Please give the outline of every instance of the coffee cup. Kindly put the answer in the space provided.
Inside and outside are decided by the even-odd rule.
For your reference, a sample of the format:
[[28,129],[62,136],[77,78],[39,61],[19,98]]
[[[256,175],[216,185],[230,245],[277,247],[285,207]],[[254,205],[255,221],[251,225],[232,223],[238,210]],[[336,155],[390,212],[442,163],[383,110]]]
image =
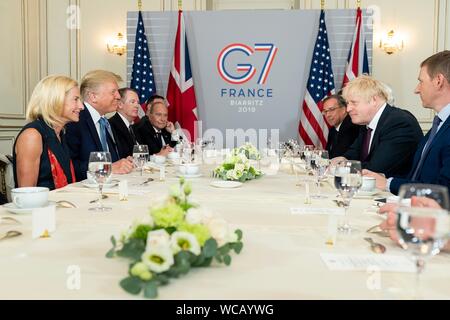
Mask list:
[[362,185],[360,189],[361,191],[368,192],[374,191],[376,187],[376,179],[373,177],[364,176],[363,178],[362,176]]
[[43,187],[24,187],[20,188],[16,188],[11,190],[11,197],[14,204],[19,208],[38,208],[46,206],[48,204],[48,200],[49,188]]
[[157,155],[152,155],[150,158],[152,162],[156,163],[157,164],[164,164],[166,162],[166,158],[165,156]]

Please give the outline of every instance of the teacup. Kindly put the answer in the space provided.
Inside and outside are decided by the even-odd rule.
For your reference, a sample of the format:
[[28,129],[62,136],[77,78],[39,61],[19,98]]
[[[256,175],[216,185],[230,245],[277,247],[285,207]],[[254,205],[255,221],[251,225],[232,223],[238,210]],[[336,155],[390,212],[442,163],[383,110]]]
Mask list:
[[48,204],[48,200],[49,188],[43,187],[24,187],[20,188],[16,188],[11,190],[11,197],[14,204],[19,208],[38,208],[46,206]]
[[196,164],[184,164],[179,166],[179,170],[181,174],[186,175],[194,175],[198,174],[199,170],[199,166]]
[[363,178],[362,176],[362,184],[360,190],[366,192],[370,192],[375,190],[376,186],[376,179],[373,177],[364,176]]
[[152,162],[156,163],[157,164],[164,164],[166,162],[166,158],[165,156],[157,155],[152,155],[150,158]]

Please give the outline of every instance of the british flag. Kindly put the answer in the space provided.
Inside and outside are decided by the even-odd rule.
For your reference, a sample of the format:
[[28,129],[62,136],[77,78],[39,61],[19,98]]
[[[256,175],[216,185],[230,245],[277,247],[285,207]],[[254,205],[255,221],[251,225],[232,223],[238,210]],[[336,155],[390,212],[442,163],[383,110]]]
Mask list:
[[358,76],[362,74],[369,74],[369,66],[368,61],[367,48],[364,31],[364,27],[362,23],[362,12],[360,8],[357,8],[355,29],[354,33],[351,47],[349,52],[344,75],[342,88],[346,83],[352,80]]
[[320,18],[319,29],[314,48],[310,71],[300,117],[299,132],[302,144],[307,145],[314,145],[317,147],[325,148],[327,142],[328,132],[328,126],[321,112],[323,108],[322,101],[325,97],[334,93],[335,89],[333,72],[325,19],[325,12],[321,9]]
[[145,114],[146,110],[146,106],[145,102],[153,95],[156,94],[156,90],[150,53],[141,11],[139,11],[138,17],[138,21],[136,30],[135,43],[133,62],[131,82],[130,87],[136,90],[138,93],[141,104],[141,106],[138,111],[139,118],[142,118]]
[[177,127],[181,127],[185,133],[188,132],[190,141],[194,141],[196,137],[195,126],[197,119],[197,113],[196,100],[192,75],[188,46],[183,15],[181,9],[178,14],[178,24],[175,42],[174,54],[169,79],[167,93],[167,99],[169,106],[169,120],[173,122]]

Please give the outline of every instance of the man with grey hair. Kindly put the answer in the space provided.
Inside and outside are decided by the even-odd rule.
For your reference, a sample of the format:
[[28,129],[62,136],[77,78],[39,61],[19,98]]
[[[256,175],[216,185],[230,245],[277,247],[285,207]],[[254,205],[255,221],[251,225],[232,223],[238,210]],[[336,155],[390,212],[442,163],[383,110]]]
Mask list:
[[420,140],[423,136],[422,131],[417,120],[410,112],[391,106],[387,102],[390,95],[386,90],[386,86],[381,82],[367,75],[362,75],[349,82],[343,89],[343,95],[347,102],[347,110],[354,124],[363,125],[358,137],[347,152],[341,157],[333,159],[334,163],[344,159],[357,160],[361,161],[362,168],[382,173],[388,176],[395,175],[406,175],[411,167],[415,150]]
[[112,161],[112,172],[116,174],[123,174],[131,172],[133,168],[133,162],[131,157],[120,160],[114,135],[108,121],[105,116],[107,113],[116,112],[120,97],[118,90],[118,82],[122,81],[121,77],[111,72],[102,70],[95,70],[87,73],[83,78],[81,82],[80,89],[85,108],[80,113],[80,121],[67,125],[66,137],[75,169],[76,177],[78,181],[86,179],[90,153],[94,151],[107,151],[111,153]]

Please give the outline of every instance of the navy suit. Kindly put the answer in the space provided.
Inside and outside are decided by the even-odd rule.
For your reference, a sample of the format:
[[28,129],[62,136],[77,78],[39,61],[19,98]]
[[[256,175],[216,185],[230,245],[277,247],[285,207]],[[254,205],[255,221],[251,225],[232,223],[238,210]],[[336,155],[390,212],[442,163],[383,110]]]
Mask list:
[[[148,145],[149,153],[151,155],[155,154],[160,152],[162,147],[162,141],[158,138],[154,128],[151,124],[148,116],[144,116],[137,124],[133,125],[134,133],[135,131],[137,141],[141,144]],[[162,137],[164,140],[166,145],[173,147],[175,147],[178,142],[171,139],[171,134],[166,129],[162,129],[161,132]]]
[[[66,125],[66,140],[69,147],[71,158],[73,162],[77,181],[80,181],[86,179],[86,174],[88,167],[90,153],[94,151],[101,151],[103,150],[97,130],[89,111],[86,108],[80,112],[79,122],[73,122]],[[113,138],[107,133],[107,139],[109,151],[111,153],[112,163],[119,160],[117,149]]]
[[[421,128],[416,118],[410,112],[387,105],[381,115],[374,133],[368,156],[362,163],[362,168],[368,169],[372,171],[385,174],[387,177],[396,176],[406,176],[410,170],[413,160],[414,153],[423,135]],[[367,127],[363,126],[360,130],[360,134],[350,148],[344,155],[347,159],[354,160],[361,160],[361,152]]]
[[419,161],[426,142],[430,134],[430,132],[422,139],[415,154],[412,168],[407,177],[408,178],[395,178],[391,181],[390,190],[392,193],[397,194],[402,184],[411,183],[425,183],[442,185],[450,188],[450,117],[448,117],[439,130],[433,140],[425,155],[423,164],[419,171],[415,180],[411,180],[417,165]]
[[[109,119],[115,138],[120,158],[127,158],[128,156],[132,156],[133,152],[133,148],[136,143],[136,140],[134,136],[132,136],[128,128],[119,114],[117,112],[114,116]],[[130,126],[131,130],[133,130],[133,126]]]
[[338,132],[334,127],[330,128],[327,143],[326,149],[329,153],[329,159],[334,158],[342,155],[346,152],[356,139],[359,134],[360,126],[353,124],[349,115],[347,115],[342,122]]

